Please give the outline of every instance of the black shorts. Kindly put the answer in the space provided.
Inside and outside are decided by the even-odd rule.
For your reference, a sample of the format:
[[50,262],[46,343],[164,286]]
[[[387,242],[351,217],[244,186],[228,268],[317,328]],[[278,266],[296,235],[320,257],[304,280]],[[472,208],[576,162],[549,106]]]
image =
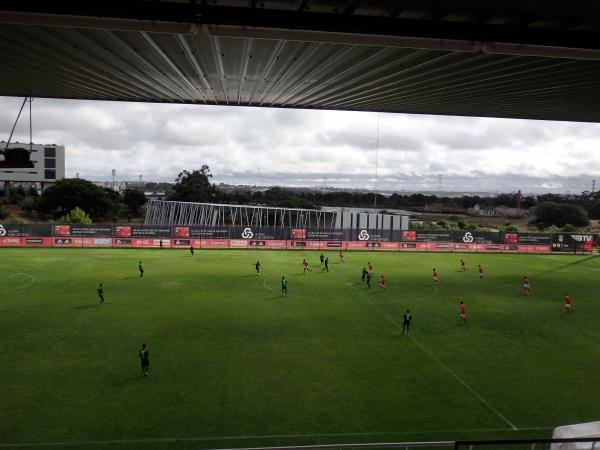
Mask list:
[[148,359],[142,359],[141,362],[141,367],[144,368],[145,368],[149,367],[150,363]]

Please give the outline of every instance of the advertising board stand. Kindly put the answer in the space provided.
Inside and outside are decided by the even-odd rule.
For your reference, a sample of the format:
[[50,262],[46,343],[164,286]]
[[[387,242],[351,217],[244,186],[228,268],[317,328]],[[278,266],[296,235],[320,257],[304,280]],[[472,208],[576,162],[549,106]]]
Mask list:
[[563,233],[497,232],[473,230],[414,230],[330,229],[263,227],[160,226],[95,224],[0,224],[0,247],[27,247],[44,246],[67,247],[91,247],[186,248],[190,247],[212,249],[283,249],[333,251],[345,250],[380,251],[488,252],[493,253],[560,253],[591,254],[594,238],[591,233]]

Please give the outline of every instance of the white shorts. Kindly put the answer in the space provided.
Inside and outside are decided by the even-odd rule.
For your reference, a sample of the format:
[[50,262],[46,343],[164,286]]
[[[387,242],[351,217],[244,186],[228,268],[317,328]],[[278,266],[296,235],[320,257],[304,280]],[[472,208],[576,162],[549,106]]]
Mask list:
[[436,282],[438,282],[438,278],[436,275],[434,278],[433,276],[433,281]]
[[570,310],[572,309],[572,305],[570,304],[565,304],[564,306],[566,310]]
[[524,283],[523,286],[524,289],[529,289],[529,287],[530,287],[528,283]]
[[460,314],[460,318],[463,320],[466,320],[466,314]]
[[485,276],[484,272],[482,272],[479,274],[480,278],[484,278],[484,274]]

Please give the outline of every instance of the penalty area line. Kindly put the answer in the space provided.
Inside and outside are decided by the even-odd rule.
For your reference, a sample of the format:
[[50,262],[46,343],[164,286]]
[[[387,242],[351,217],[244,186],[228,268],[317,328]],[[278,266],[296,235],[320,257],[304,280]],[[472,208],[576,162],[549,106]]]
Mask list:
[[[505,423],[514,431],[519,429],[478,393],[467,383],[453,371],[428,349],[412,336],[409,333],[407,336],[423,351],[461,384],[483,404]],[[353,285],[350,286],[360,295],[376,310],[389,322],[401,330],[404,328],[401,325],[387,314],[378,306],[374,303]],[[345,282],[348,281],[336,273],[335,274],[338,278]]]

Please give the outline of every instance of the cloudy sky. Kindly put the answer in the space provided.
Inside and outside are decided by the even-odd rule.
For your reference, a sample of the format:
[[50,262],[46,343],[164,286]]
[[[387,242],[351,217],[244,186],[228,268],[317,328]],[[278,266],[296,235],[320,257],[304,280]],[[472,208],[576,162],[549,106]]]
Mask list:
[[[351,187],[388,190],[437,190],[441,174],[442,189],[446,191],[531,192],[579,192],[591,189],[592,179],[597,177],[600,184],[600,125],[595,124],[394,114],[379,114],[379,149],[377,153],[377,113],[372,113],[105,102],[35,99],[33,103],[33,142],[65,144],[67,176],[96,180],[110,180],[112,168],[116,168],[118,180],[137,180],[140,173],[146,181],[172,181],[181,170],[198,168],[203,164],[209,164],[216,182],[242,184]],[[22,100],[17,98],[0,98],[1,139],[7,139]],[[28,114],[23,114],[12,141],[29,142]]]

